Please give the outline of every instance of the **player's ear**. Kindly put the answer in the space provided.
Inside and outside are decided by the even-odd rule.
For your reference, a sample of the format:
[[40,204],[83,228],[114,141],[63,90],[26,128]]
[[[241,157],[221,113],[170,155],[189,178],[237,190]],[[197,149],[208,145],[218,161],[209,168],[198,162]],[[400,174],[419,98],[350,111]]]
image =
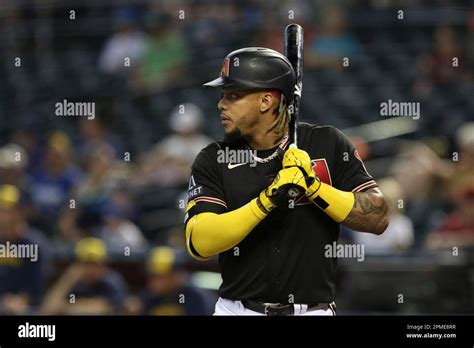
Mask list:
[[264,113],[271,109],[272,109],[273,104],[275,103],[275,99],[273,95],[269,92],[262,92],[259,99],[260,103],[259,102],[260,106],[259,106],[261,114],[262,113]]

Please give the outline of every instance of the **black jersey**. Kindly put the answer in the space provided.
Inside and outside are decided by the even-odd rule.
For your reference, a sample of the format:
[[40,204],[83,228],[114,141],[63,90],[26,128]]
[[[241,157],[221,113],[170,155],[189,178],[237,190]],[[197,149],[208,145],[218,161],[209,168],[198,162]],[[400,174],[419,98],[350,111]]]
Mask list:
[[[335,284],[336,258],[325,258],[325,246],[337,241],[340,225],[304,197],[295,202],[293,209],[277,207],[265,218],[235,247],[218,255],[223,282],[219,290],[219,296],[232,300],[250,299],[263,302],[300,303],[331,302],[335,296]],[[255,165],[238,163],[219,163],[218,157],[222,150],[233,146],[225,142],[215,142],[203,149],[196,158],[192,168],[189,190],[189,200],[193,200],[197,203],[188,213],[186,220],[197,214],[204,212],[224,213],[241,207],[253,199],[270,184],[278,171],[282,169],[282,156],[277,157],[266,163],[259,163]],[[378,186],[367,172],[362,161],[350,141],[337,129],[331,126],[317,126],[301,123],[298,128],[298,148],[307,151],[312,161],[313,169],[323,182],[344,191],[362,191]],[[257,151],[257,156],[261,158],[272,154],[274,150]]]

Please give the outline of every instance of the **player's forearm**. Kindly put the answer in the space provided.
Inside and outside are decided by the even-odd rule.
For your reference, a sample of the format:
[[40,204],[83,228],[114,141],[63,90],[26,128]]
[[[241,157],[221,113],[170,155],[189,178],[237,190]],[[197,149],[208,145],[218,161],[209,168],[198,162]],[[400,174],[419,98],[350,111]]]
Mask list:
[[188,221],[186,227],[186,240],[189,253],[194,257],[198,259],[208,258],[232,248],[245,238],[258,224],[266,215],[257,205],[256,198],[241,208],[222,214],[208,213],[197,214]]
[[366,192],[356,192],[354,195],[354,204],[352,210],[342,223],[346,226],[353,230],[372,233],[378,235],[384,232],[388,225],[388,221],[387,204],[381,192],[377,189]]
[[67,298],[70,291],[74,286],[78,280],[78,276],[71,272],[74,268],[70,268],[53,286],[46,294],[44,298],[40,307],[40,313],[47,315],[60,313],[64,308],[66,302],[65,298]]
[[[309,190],[309,194],[308,198],[316,205],[337,222],[341,223],[353,230],[367,232],[375,234],[382,234],[385,230],[388,224],[387,206],[384,198],[381,192],[377,187],[364,192],[357,192],[355,193],[342,191],[324,183],[319,184],[315,183]],[[310,193],[312,188],[315,193]]]
[[345,220],[353,208],[354,202],[354,194],[351,192],[347,192],[339,190],[327,184],[316,181],[308,188],[306,193],[308,198],[309,199],[335,221],[340,223]]

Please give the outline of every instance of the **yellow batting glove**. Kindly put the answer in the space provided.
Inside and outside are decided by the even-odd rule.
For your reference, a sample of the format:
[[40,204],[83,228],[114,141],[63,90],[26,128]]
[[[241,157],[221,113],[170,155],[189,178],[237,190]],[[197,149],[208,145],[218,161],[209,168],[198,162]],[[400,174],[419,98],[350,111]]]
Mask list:
[[268,188],[260,193],[257,203],[264,211],[269,212],[278,206],[288,205],[290,200],[294,200],[304,192],[306,192],[307,188],[304,174],[299,168],[295,167],[281,169],[275,178]]
[[307,176],[314,176],[314,173],[312,169],[311,162],[309,155],[306,151],[300,149],[294,148],[289,148],[284,154],[283,160],[282,162],[283,168],[296,167],[300,167],[304,171]]
[[305,175],[306,182],[307,186],[306,195],[309,197],[314,195],[319,189],[321,184],[319,179],[313,171],[309,154],[305,151],[301,149],[294,148],[290,148],[285,152],[282,163],[283,168],[297,167],[301,169]]

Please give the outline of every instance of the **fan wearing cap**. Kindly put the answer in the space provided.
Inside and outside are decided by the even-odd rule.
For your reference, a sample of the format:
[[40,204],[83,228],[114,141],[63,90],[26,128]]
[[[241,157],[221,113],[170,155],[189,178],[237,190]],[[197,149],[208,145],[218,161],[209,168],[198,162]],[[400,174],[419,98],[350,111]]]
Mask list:
[[128,291],[124,280],[120,274],[108,268],[106,263],[107,257],[107,250],[105,244],[101,239],[87,237],[80,240],[77,244],[75,250],[75,255],[76,261],[65,271],[51,288],[46,295],[40,311],[44,314],[99,314],[104,315],[118,313],[121,309]]
[[224,140],[213,143],[202,150],[194,161],[189,183],[188,202],[185,214],[186,242],[189,253],[198,260],[204,260],[218,255],[223,282],[219,290],[220,298],[216,305],[215,314],[334,315],[335,284],[337,260],[326,256],[326,247],[338,241],[340,223],[356,231],[382,234],[388,224],[387,205],[377,184],[367,171],[355,148],[343,133],[334,127],[299,123],[297,136],[299,148],[289,147],[288,131],[295,90],[295,73],[291,64],[285,56],[268,48],[250,47],[231,52],[224,60],[219,78],[204,85],[222,89],[222,97],[217,105],[225,135]]
[[211,315],[212,309],[210,295],[202,290],[197,288],[190,283],[188,272],[184,269],[183,261],[173,248],[163,246],[152,248],[149,254],[147,262],[147,281],[146,288],[138,297],[139,306],[135,306],[134,314],[153,315]]
[[31,173],[31,199],[34,210],[33,215],[35,226],[40,226],[48,235],[52,235],[59,216],[62,210],[69,201],[72,193],[82,179],[82,171],[72,162],[72,147],[70,139],[65,133],[59,131],[54,133],[49,137],[45,154],[40,167],[35,170]]
[[[41,297],[46,280],[49,266],[48,247],[48,242],[41,232],[30,227],[27,223],[23,207],[22,196],[18,188],[12,185],[0,185],[0,314],[29,314],[34,313]],[[12,254],[12,248],[18,251]]]
[[173,186],[177,184],[186,184],[189,176],[189,169],[200,150],[213,141],[201,132],[203,121],[202,111],[197,105],[190,103],[184,103],[175,107],[169,117],[169,126],[173,133],[169,135],[155,145],[146,155],[141,162],[140,175],[137,179],[137,183],[151,182],[160,184],[166,186]]
[[25,150],[20,146],[16,144],[12,143],[0,148],[0,183],[13,185],[19,187],[23,187],[27,182],[25,175],[25,170],[28,164],[28,156]]

